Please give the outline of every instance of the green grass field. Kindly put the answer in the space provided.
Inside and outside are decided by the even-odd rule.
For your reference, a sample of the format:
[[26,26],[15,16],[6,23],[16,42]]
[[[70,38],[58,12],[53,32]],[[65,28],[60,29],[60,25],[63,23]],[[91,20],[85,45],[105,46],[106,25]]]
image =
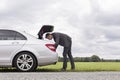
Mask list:
[[[75,71],[72,71],[70,70],[71,66],[70,68],[70,64],[68,61],[68,65],[67,72],[87,72],[102,71],[120,71],[120,62],[75,62],[76,67]],[[35,72],[62,72],[60,70],[62,67],[63,63],[61,62],[59,62],[55,65],[51,65],[40,67],[39,66]],[[0,72],[16,72],[16,69],[12,68],[0,68]]]
[[[76,67],[75,72],[79,72],[83,71],[81,72],[86,71],[91,71],[89,72],[94,71],[120,71],[120,62],[75,62]],[[38,67],[37,71],[41,70],[42,71],[48,71],[49,72],[50,71],[55,72],[59,72],[62,67],[63,62],[62,64],[62,62],[59,62],[55,65],[51,65],[42,67]],[[67,71],[71,71],[70,68],[70,63],[68,63],[68,66]]]

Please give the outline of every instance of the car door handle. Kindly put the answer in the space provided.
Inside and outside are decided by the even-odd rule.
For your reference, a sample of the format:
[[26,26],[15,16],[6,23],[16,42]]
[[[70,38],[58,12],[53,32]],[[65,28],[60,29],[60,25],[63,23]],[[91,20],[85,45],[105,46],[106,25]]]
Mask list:
[[12,42],[13,45],[19,44],[19,42]]

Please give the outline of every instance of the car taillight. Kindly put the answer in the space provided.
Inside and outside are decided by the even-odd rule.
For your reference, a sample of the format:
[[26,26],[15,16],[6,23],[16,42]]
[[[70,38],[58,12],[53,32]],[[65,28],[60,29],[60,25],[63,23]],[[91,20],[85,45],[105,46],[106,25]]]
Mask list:
[[55,45],[53,44],[46,44],[47,47],[51,50],[55,52],[56,52]]

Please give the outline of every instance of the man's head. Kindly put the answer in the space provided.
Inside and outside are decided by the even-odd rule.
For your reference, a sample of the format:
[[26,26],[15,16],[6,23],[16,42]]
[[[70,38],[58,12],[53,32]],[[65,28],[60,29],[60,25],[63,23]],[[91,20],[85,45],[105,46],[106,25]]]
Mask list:
[[50,40],[52,40],[53,36],[52,34],[48,33],[47,33],[45,37],[46,38]]

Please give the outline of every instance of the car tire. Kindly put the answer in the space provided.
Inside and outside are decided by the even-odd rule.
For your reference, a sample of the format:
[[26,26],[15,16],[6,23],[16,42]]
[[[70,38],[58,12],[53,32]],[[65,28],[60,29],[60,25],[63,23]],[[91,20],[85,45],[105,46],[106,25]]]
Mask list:
[[15,57],[14,61],[14,65],[18,71],[27,72],[34,71],[37,67],[37,62],[35,56],[30,53],[26,52],[23,52],[19,54]]

